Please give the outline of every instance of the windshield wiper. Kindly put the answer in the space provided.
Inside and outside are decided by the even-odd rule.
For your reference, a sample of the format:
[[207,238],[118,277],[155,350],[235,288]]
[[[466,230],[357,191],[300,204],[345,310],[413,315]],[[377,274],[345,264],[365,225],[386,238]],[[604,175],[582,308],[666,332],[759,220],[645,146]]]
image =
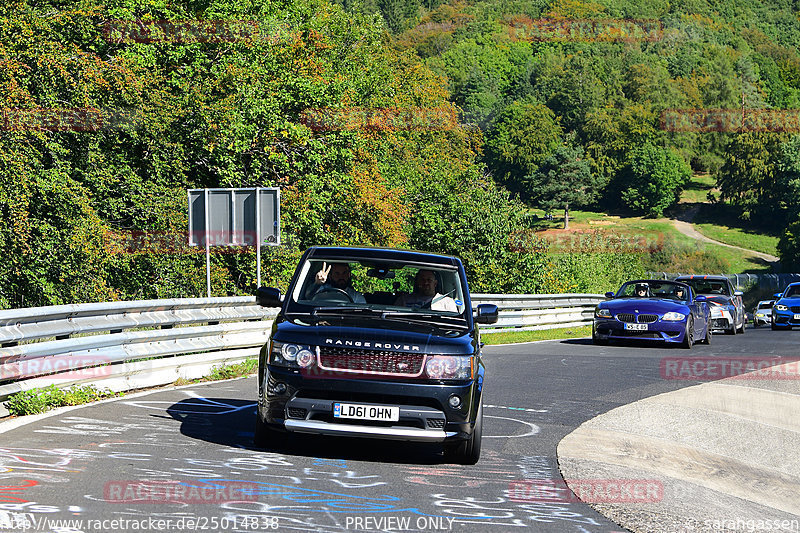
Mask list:
[[311,316],[324,315],[342,315],[359,314],[380,315],[384,312],[376,309],[361,307],[334,307],[316,307],[310,312]]

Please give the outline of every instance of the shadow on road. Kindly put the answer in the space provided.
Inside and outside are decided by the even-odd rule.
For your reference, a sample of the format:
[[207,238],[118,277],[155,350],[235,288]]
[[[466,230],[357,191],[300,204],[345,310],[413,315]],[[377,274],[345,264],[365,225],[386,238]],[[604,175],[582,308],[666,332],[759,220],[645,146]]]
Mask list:
[[256,413],[255,402],[226,398],[189,398],[172,404],[167,410],[168,415],[181,422],[180,432],[188,437],[225,446],[276,452],[299,456],[318,458],[356,460],[370,462],[412,464],[442,464],[441,445],[334,437],[322,437],[311,435],[289,435],[285,441],[267,449],[254,447],[253,440]]

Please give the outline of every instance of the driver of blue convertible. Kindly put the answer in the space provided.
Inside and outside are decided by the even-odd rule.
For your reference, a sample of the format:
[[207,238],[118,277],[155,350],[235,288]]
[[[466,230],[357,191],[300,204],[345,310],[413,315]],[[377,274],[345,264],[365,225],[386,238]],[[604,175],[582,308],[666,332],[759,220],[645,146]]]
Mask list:
[[316,273],[314,280],[314,284],[310,286],[306,292],[306,298],[311,298],[326,289],[338,289],[347,293],[353,303],[366,303],[365,296],[351,287],[351,272],[349,264],[343,263],[333,263],[329,265],[324,261],[321,270]]

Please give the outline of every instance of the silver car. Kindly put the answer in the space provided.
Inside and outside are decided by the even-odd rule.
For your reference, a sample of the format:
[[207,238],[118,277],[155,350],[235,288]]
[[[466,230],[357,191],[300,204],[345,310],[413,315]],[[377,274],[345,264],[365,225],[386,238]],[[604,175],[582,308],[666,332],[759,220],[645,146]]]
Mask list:
[[754,326],[758,327],[763,324],[764,326],[772,323],[772,312],[771,310],[775,300],[767,300],[765,301],[759,301],[753,313],[753,318]]

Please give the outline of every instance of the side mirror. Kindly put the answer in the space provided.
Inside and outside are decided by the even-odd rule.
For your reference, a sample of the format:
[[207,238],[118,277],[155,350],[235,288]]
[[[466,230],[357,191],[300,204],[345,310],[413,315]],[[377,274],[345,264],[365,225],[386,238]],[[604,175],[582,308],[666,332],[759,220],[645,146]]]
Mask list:
[[282,303],[282,297],[279,289],[275,288],[259,287],[256,294],[257,303],[263,307],[280,307]]
[[605,295],[606,298],[612,298],[614,297],[614,293],[612,292],[606,292]]
[[695,297],[695,301],[700,302],[702,302],[707,301],[707,297],[704,295],[698,295]]
[[734,296],[743,296],[743,292],[741,291],[735,291],[734,294]]
[[782,293],[776,293],[772,296],[774,296],[774,298],[779,299],[782,297]]
[[477,306],[475,317],[475,321],[480,324],[493,324],[497,322],[499,313],[497,305],[491,304],[481,304]]

